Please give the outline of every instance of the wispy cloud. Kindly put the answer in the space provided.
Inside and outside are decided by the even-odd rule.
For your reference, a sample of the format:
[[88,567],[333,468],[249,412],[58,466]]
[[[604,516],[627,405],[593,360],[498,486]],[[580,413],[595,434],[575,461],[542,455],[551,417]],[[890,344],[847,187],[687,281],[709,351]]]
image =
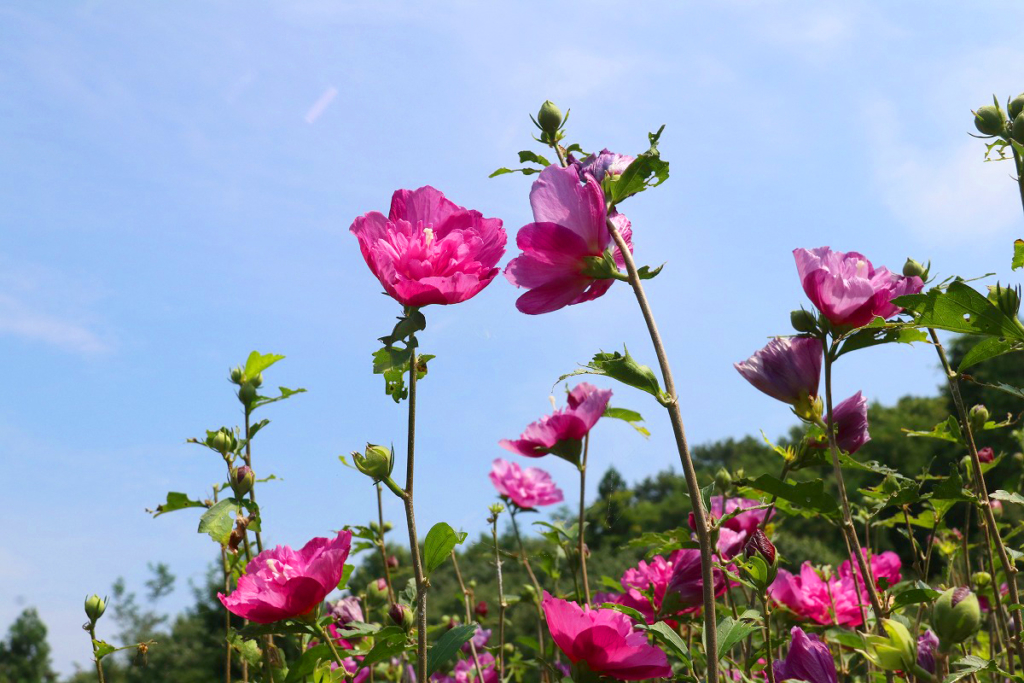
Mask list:
[[339,91],[335,86],[329,86],[307,112],[305,116],[305,121],[309,124],[313,124],[326,110],[337,96]]

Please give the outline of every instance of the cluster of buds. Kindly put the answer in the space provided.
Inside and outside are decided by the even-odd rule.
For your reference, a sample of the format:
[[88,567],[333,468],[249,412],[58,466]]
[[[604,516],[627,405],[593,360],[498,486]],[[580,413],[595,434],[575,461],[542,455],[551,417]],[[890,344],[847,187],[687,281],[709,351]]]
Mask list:
[[1007,107],[1007,113],[1003,111],[995,95],[993,95],[993,105],[982,106],[973,112],[975,127],[985,137],[1000,137],[1008,141],[1012,139],[1019,144],[1024,144],[1024,92],[1008,102]]
[[239,386],[237,394],[239,400],[245,407],[247,412],[257,397],[257,390],[263,383],[262,373],[258,373],[253,377],[248,377],[241,367],[236,367],[230,371],[229,378],[231,382]]
[[541,132],[539,140],[544,144],[555,145],[564,136],[562,129],[568,117],[568,111],[564,116],[561,110],[553,103],[547,99],[541,106],[536,118],[532,117],[533,122]]

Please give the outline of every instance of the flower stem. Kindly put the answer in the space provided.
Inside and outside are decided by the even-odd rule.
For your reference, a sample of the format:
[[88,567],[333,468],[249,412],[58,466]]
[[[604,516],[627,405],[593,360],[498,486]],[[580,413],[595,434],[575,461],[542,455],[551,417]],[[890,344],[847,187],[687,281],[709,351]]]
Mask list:
[[[251,411],[249,406],[245,406],[245,439],[246,437],[244,458],[246,466],[252,468],[250,430],[250,419]],[[262,553],[263,547],[261,535],[261,531],[254,531],[258,553]],[[249,492],[249,500],[256,506],[255,491],[255,484],[254,482]]]
[[[629,280],[646,323],[659,363],[664,383],[665,405],[672,424],[680,460],[683,469],[691,502],[700,549],[703,591],[704,632],[708,653],[717,653],[714,583],[712,572],[712,550],[711,533],[692,458],[689,450],[673,378],[664,346],[640,279],[634,259],[624,239],[612,221],[606,217],[606,225],[624,260]],[[714,654],[708,654],[707,683],[718,683],[717,661],[712,663]]]
[[1017,179],[1022,206],[1024,208],[1024,160],[1017,151],[1016,148],[1013,148],[1013,154],[1017,175]]
[[767,595],[761,594],[761,599],[764,611],[764,636],[765,640],[767,657],[766,658],[767,662],[766,671],[768,683],[776,683],[772,663],[772,649],[771,626],[771,612],[768,602]]
[[578,532],[578,551],[580,562],[583,587],[583,600],[585,605],[590,606],[590,594],[586,558],[585,529],[585,493],[586,471],[588,457],[589,433],[584,437],[584,445],[582,459],[578,468],[580,473],[579,527]]
[[[513,506],[510,511],[512,527],[519,549],[519,557],[529,576],[536,593],[535,605],[537,609],[538,616],[537,627],[539,654],[542,661],[546,661],[546,645],[543,626],[545,622],[543,611],[540,603],[543,593],[541,587],[533,570],[520,535],[516,519],[517,508]],[[548,682],[548,672],[546,666],[541,668],[541,676],[544,683]]]
[[324,627],[314,622],[314,628],[320,636],[329,647],[340,669],[344,670],[343,659],[329,634]]
[[[473,623],[471,599],[471,592],[467,589],[462,576],[454,548],[451,552],[451,557],[457,580],[463,595],[466,619],[467,624]],[[485,680],[483,670],[473,638],[470,638],[469,643],[471,652],[478,675],[478,681],[481,683]]]
[[[999,556],[1008,587],[1011,604],[1020,604],[1016,575],[1018,570],[1008,555],[991,508],[986,482],[982,474],[981,465],[968,414],[960,392],[959,381],[959,374],[952,369],[944,349],[934,329],[928,328],[929,333],[947,378],[948,385],[959,417],[962,430],[971,459],[977,498],[977,504],[982,514],[982,526],[986,541],[985,545],[992,565],[991,549],[994,544]],[[1024,666],[1024,645],[1021,640],[1019,619],[1011,619],[1008,636],[1010,643],[1013,647],[1022,666]],[[993,591],[997,605],[1000,599],[998,584]]]
[[497,584],[499,603],[499,622],[498,626],[499,634],[499,648],[498,653],[499,681],[504,681],[504,644],[505,640],[504,623],[506,604],[503,589],[502,561],[500,557],[500,552],[498,542],[497,527],[498,513],[496,512],[491,516],[492,528],[492,536],[494,544],[495,561],[497,576]]
[[105,683],[105,678],[101,660],[97,653],[98,651],[96,643],[95,623],[91,621],[88,630],[90,635],[97,675],[99,683]]
[[392,585],[384,537],[385,532],[384,527],[384,521],[382,503],[382,490],[381,485],[378,481],[375,486],[376,490],[378,512],[379,534],[379,540],[378,544],[380,551],[382,560],[384,576],[386,582],[389,600],[391,603],[395,603],[395,595]]
[[403,498],[407,521],[412,561],[417,591],[416,621],[417,625],[417,681],[427,681],[427,584],[423,569],[417,534],[414,507],[414,470],[417,364],[417,355],[414,350],[411,354],[409,372],[407,465],[406,485]]

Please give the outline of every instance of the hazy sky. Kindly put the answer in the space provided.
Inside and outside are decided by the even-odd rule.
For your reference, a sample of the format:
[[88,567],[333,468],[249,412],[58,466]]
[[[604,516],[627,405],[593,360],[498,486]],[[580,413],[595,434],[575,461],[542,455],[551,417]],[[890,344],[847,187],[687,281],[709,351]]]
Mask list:
[[[200,495],[223,475],[220,459],[184,440],[241,418],[226,372],[254,349],[288,355],[266,375],[268,385],[302,386],[310,392],[265,410],[274,421],[255,444],[255,470],[283,478],[259,491],[268,540],[294,545],[373,515],[372,487],[335,458],[369,441],[402,443],[405,417],[370,371],[370,355],[398,312],[364,265],[348,226],[362,212],[387,209],[393,189],[434,185],[458,203],[503,219],[510,236],[530,219],[528,178],[486,176],[530,145],[530,115],[546,97],[572,109],[568,140],[633,153],[646,147],[646,133],[666,123],[662,151],[673,167],[669,183],[627,204],[639,262],[668,265],[648,289],[672,357],[691,442],[786,430],[793,420],[786,408],[750,388],[732,368],[773,334],[788,332],[788,311],[804,303],[790,250],[827,244],[899,269],[909,254],[947,274],[1008,273],[1010,240],[1021,235],[1021,215],[1009,164],[982,164],[983,145],[970,137],[970,109],[1024,89],[1020,3],[885,2],[334,2],[0,2],[0,341],[6,384],[0,402],[0,634],[24,605],[36,605],[49,626],[56,665],[64,672],[89,658],[81,599],[123,575],[140,592],[147,562],[166,561],[182,580],[168,611],[188,603],[187,579],[200,579],[217,548],[195,532],[196,510],[150,519],[146,512],[170,490]],[[443,520],[476,534],[494,492],[485,475],[502,439],[547,411],[553,381],[598,350],[628,346],[642,362],[655,362],[630,290],[619,283],[601,300],[541,317],[523,316],[512,306],[517,292],[501,278],[468,304],[428,308],[422,351],[438,355],[420,389],[419,528]],[[613,403],[643,411],[654,435],[646,442],[622,424],[600,424],[592,445],[592,488],[612,462],[631,481],[678,463],[667,419],[650,397],[615,385]],[[933,391],[940,378],[928,350],[902,347],[856,354],[837,368],[837,397],[861,390],[874,401]],[[542,463],[572,498],[577,487],[572,466],[552,458]],[[400,522],[398,501],[388,501],[387,516]]]

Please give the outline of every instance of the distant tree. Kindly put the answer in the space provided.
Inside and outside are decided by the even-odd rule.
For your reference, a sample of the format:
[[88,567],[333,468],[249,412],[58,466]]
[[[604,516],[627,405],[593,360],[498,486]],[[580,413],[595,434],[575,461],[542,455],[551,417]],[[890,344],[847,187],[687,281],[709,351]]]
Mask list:
[[35,608],[26,608],[12,624],[4,641],[0,642],[0,683],[54,683],[57,679],[56,674],[51,670],[50,647],[46,639],[47,629]]

